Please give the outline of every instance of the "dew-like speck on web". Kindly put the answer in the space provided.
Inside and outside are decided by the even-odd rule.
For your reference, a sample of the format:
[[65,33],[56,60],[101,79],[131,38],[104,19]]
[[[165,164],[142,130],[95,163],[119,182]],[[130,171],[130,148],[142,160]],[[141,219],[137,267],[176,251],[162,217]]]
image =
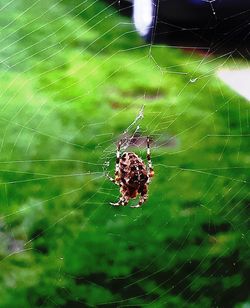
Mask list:
[[194,78],[190,79],[191,84],[192,83],[195,83],[196,82],[198,78]]
[[105,161],[104,164],[105,167],[109,167],[110,166],[110,162],[109,161]]

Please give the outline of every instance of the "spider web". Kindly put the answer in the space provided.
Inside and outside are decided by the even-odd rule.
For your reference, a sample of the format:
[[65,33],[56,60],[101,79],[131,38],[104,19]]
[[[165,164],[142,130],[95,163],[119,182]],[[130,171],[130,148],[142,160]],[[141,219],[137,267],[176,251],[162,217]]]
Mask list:
[[[95,306],[121,307],[125,306],[180,307],[222,307],[228,306],[247,307],[249,303],[248,293],[249,277],[249,136],[249,102],[225,85],[217,76],[217,72],[227,68],[236,69],[249,66],[248,58],[234,51],[219,56],[190,52],[174,47],[147,44],[139,38],[130,19],[119,15],[111,5],[98,1],[69,1],[65,0],[1,1],[0,15],[1,27],[1,66],[0,165],[1,173],[0,198],[1,202],[0,233],[0,307],[76,307]],[[152,139],[151,154],[156,175],[149,187],[149,199],[141,209],[113,208],[108,203],[118,201],[120,190],[105,178],[107,171],[113,176],[117,141],[123,139],[123,150],[129,149],[145,159],[145,139],[147,135]],[[210,0],[212,14],[216,12]]]

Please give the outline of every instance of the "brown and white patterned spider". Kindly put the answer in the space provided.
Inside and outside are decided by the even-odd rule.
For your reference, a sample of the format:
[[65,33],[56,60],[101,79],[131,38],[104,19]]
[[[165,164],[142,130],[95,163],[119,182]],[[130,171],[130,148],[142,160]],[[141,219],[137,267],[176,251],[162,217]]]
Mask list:
[[121,157],[120,152],[122,141],[119,141],[117,148],[116,156],[115,179],[109,176],[108,177],[111,181],[120,187],[121,197],[117,203],[110,203],[111,205],[116,206],[126,206],[131,198],[133,199],[140,195],[139,203],[135,206],[131,206],[132,208],[136,208],[140,207],[146,201],[148,197],[148,186],[152,177],[154,176],[154,171],[152,165],[150,154],[150,141],[148,136],[147,139],[147,156],[148,166],[146,166],[142,159],[132,152],[124,152]]

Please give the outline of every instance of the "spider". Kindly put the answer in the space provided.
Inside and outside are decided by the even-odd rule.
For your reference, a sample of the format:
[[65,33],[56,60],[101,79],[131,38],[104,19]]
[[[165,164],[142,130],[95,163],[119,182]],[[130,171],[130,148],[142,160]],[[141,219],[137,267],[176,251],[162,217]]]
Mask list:
[[120,152],[122,141],[119,141],[117,147],[116,158],[115,175],[115,179],[109,176],[108,177],[111,181],[120,187],[121,197],[117,203],[110,203],[111,205],[116,206],[126,206],[131,198],[133,199],[140,195],[139,203],[135,206],[130,206],[133,208],[139,208],[147,200],[148,196],[148,186],[150,182],[152,177],[154,176],[154,172],[150,156],[150,141],[148,136],[147,139],[147,156],[148,166],[146,166],[142,159],[132,152],[124,152],[121,157]]

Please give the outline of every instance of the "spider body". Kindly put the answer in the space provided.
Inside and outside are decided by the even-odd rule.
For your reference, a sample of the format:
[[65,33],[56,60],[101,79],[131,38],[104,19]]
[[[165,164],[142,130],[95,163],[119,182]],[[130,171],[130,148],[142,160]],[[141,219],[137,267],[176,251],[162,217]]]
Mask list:
[[138,205],[131,207],[140,207],[147,199],[148,185],[154,173],[150,157],[149,137],[147,139],[147,152],[148,168],[140,157],[134,153],[130,152],[124,152],[121,157],[120,154],[121,140],[118,144],[117,149],[116,168],[115,173],[115,179],[109,178],[111,181],[120,186],[120,190],[121,196],[117,203],[111,203],[112,205],[117,206],[123,206],[127,205],[129,200],[135,198],[140,194],[140,199]]
[[147,171],[145,163],[137,155],[133,153],[129,153],[125,152],[122,156],[119,163],[119,173],[121,178],[120,189],[121,194],[133,199],[134,198],[145,189],[145,184],[147,183],[148,179]]

